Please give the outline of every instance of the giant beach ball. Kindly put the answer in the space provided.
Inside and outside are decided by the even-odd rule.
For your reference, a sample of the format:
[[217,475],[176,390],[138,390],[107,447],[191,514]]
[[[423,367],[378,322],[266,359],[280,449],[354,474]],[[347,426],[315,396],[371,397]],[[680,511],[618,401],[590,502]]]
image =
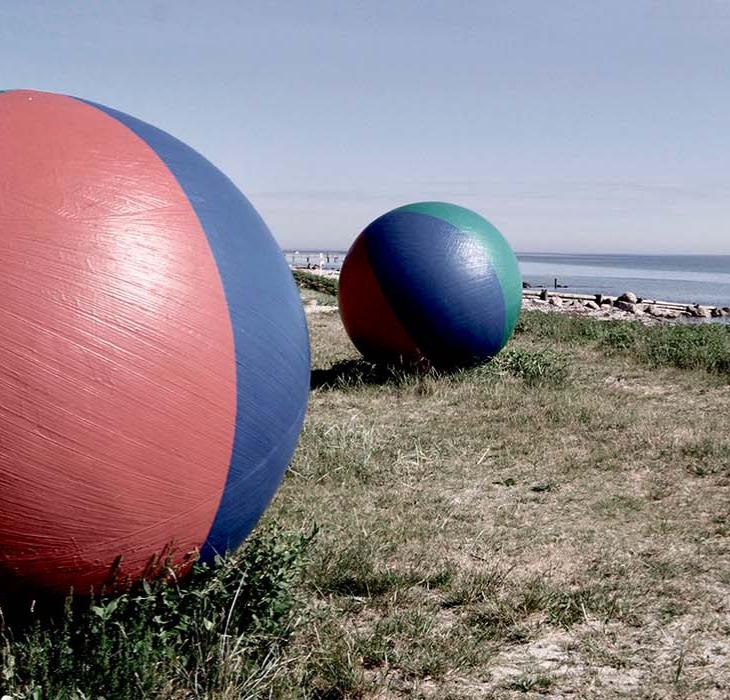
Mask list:
[[231,181],[197,152],[161,130],[117,110],[72,97],[22,90],[0,92],[0,588],[80,593],[123,585],[169,566],[185,570],[198,555],[205,561],[236,547],[255,525],[284,475],[302,425],[309,387],[309,344],[300,299],[282,255],[262,219]]
[[507,342],[515,327],[521,307],[522,284],[517,259],[503,235],[483,217],[465,208],[441,202],[424,202],[407,205],[390,211],[369,224],[352,245],[343,264],[339,285],[339,305],[343,323],[352,341],[364,356],[375,361],[428,364],[442,368],[451,368],[483,361],[497,354]]

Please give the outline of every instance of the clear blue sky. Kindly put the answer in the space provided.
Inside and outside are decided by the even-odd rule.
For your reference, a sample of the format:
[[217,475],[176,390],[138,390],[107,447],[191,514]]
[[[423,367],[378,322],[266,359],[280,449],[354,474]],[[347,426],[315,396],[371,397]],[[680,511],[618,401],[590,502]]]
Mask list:
[[451,201],[477,210],[499,227],[517,250],[730,253],[730,4],[727,0],[425,1],[408,0],[248,2],[242,1],[141,1],[0,0],[0,86],[58,91],[97,100],[156,124],[194,146],[226,172],[253,202],[283,247],[346,247],[371,219],[398,205],[425,198]]

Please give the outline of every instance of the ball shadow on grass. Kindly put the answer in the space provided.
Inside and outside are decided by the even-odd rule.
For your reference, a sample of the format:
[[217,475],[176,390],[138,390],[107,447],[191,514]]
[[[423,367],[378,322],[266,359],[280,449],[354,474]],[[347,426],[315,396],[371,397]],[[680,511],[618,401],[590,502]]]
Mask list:
[[399,385],[431,374],[435,371],[428,365],[413,365],[376,363],[361,359],[339,361],[328,368],[312,370],[310,388],[328,391],[368,386]]
[[340,361],[325,369],[314,369],[311,374],[311,390],[331,391],[353,389],[371,386],[382,386],[401,387],[405,385],[422,384],[424,380],[470,381],[479,383],[499,381],[508,378],[521,380],[528,386],[546,386],[561,387],[570,381],[572,361],[570,355],[548,348],[533,350],[513,348],[504,350],[493,358],[471,362],[464,362],[451,367],[437,368],[425,362],[417,365],[377,363],[361,359]]

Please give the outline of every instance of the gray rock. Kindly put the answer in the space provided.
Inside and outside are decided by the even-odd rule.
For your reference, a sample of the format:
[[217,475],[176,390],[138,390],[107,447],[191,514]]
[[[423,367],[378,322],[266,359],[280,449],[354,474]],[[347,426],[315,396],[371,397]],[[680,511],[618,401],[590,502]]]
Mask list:
[[709,309],[703,306],[697,305],[694,309],[693,315],[698,318],[711,318],[711,313]]
[[725,316],[730,316],[730,307],[723,307],[722,309]]
[[721,308],[717,307],[711,310],[711,316],[714,318],[719,318],[724,316],[723,310]]
[[676,311],[669,309],[671,310],[666,310],[663,315],[663,317],[667,319],[674,320],[678,319],[681,315],[680,312]]
[[599,310],[600,306],[597,302],[589,300],[584,303],[584,308],[591,310]]
[[618,309],[628,312],[635,313],[636,304],[620,298],[614,302],[614,306]]
[[638,300],[637,296],[633,292],[627,291],[622,294],[622,295],[618,297],[617,301],[627,302],[632,304],[636,304]]
[[561,307],[563,304],[563,302],[561,298],[556,296],[551,296],[549,299],[549,304],[557,307]]
[[665,313],[664,309],[655,305],[651,304],[646,309],[646,313],[653,316],[658,317],[664,317]]

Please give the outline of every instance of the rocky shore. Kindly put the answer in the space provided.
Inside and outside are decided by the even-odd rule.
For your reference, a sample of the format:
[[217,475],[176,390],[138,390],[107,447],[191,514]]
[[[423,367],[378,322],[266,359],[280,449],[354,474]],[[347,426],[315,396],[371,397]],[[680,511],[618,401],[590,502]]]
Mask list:
[[523,294],[523,309],[551,312],[551,311],[591,316],[606,319],[634,319],[649,323],[656,322],[669,322],[692,319],[699,320],[730,318],[730,307],[715,307],[642,299],[632,292],[628,291],[617,297],[598,294],[593,295],[565,293],[554,291],[524,289]]
[[[528,310],[574,314],[594,317],[602,319],[639,320],[645,323],[715,320],[725,319],[730,324],[730,306],[723,307],[645,299],[637,296],[634,292],[628,291],[617,297],[600,294],[579,294],[543,289],[533,289],[528,287],[523,289],[522,308]],[[330,312],[336,310],[336,306],[322,304],[319,299],[308,299],[305,304],[306,313]],[[336,280],[339,278],[339,270],[307,269],[306,273]]]

